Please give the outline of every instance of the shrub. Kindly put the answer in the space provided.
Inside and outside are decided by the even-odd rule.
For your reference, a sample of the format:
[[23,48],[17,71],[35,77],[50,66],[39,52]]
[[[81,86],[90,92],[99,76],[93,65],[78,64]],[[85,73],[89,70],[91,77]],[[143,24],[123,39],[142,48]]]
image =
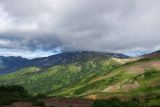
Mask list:
[[33,105],[43,107],[45,107],[45,103],[41,101],[37,101],[33,103]]
[[13,86],[0,86],[0,105],[8,105],[14,102],[19,101],[30,101],[34,100],[34,97],[30,96],[28,93],[22,86],[15,85]]
[[36,98],[41,99],[47,98],[47,95],[43,94],[38,94],[37,93]]
[[94,107],[141,107],[138,103],[131,101],[123,102],[116,98],[110,98],[112,99],[104,100],[98,100],[94,101],[93,105],[91,106]]

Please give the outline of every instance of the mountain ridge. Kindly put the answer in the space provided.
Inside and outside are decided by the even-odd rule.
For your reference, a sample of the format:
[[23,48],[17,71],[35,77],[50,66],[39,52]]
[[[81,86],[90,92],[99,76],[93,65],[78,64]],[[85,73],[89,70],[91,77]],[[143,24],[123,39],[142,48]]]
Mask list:
[[[160,102],[160,82],[159,84],[160,78],[160,57],[151,57],[125,58],[121,58],[111,57],[108,55],[90,54],[84,55],[84,57],[82,53],[71,53],[71,57],[65,54],[67,56],[61,58],[57,55],[58,62],[62,61],[61,65],[45,66],[47,65],[37,66],[31,66],[25,67],[14,72],[8,74],[4,74],[0,75],[0,85],[19,85],[24,87],[31,95],[44,94],[50,97],[69,97],[74,98],[72,97],[95,99],[104,99],[108,98],[117,97],[121,99],[134,99],[134,98],[138,99],[142,102],[147,100],[149,102],[143,102],[148,104],[160,105],[159,100]],[[41,61],[40,65],[49,60],[45,58],[40,59],[36,59],[35,63]],[[64,63],[62,59],[67,57],[69,62],[70,63]],[[111,56],[114,56],[113,53]]]
[[9,56],[9,57],[0,56],[0,74],[7,73],[9,73],[18,69],[25,67],[26,63],[27,63],[28,59],[20,57]]
[[160,50],[157,51],[153,52],[152,52],[148,54],[143,55],[142,57],[147,58],[160,57]]
[[[25,58],[19,57],[11,57],[13,56],[7,57],[0,56],[2,57],[0,57],[1,61],[1,66],[2,66],[0,70],[0,74],[10,73],[15,71],[21,68],[31,66],[48,67],[49,66],[65,64],[70,63],[87,59],[88,58],[94,58],[99,57],[103,58],[108,57],[125,58],[128,58],[128,56],[122,54],[110,53],[95,52],[87,51],[76,51],[72,52],[69,52],[57,54],[46,57],[37,58],[33,59],[29,59],[31,60]],[[8,62],[6,61],[7,59],[8,61]]]

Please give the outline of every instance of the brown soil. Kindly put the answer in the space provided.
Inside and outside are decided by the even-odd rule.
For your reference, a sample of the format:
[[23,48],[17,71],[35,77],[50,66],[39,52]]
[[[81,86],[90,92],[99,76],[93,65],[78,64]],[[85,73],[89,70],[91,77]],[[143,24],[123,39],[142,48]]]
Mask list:
[[[46,107],[54,106],[61,107],[69,107],[71,105],[73,107],[90,107],[92,104],[93,100],[85,99],[71,98],[51,98],[47,99],[43,99],[39,101],[43,101],[45,103]],[[15,103],[14,103],[10,105],[4,106],[0,106],[1,107],[40,107],[38,106],[33,106],[32,103],[26,102],[17,102]]]
[[121,89],[123,92],[127,92],[134,89],[138,88],[140,85],[139,83],[135,81],[135,82],[122,85]]
[[45,103],[47,107],[51,106],[52,105],[57,105],[59,107],[66,107],[72,105],[72,107],[90,107],[90,105],[91,105],[93,101],[91,100],[85,99],[71,98],[49,98],[51,99],[47,99],[43,100]]
[[160,61],[151,61],[149,62],[139,62],[139,63],[123,69],[125,70],[123,71],[126,71],[130,74],[143,74],[145,71],[145,69],[156,68],[156,69],[160,69]]
[[4,106],[0,106],[1,107],[39,107],[37,106],[33,106],[32,103],[26,102],[17,102],[15,103],[14,103],[10,105]]

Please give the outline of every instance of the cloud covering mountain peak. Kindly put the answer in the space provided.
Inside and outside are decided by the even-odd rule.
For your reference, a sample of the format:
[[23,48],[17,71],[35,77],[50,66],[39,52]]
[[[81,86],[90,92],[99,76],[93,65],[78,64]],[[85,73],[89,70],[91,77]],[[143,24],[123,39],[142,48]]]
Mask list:
[[160,0],[96,0],[44,0],[5,0],[0,0],[0,48],[6,49],[25,50],[34,51],[39,50],[49,51],[55,48],[60,47],[64,51],[82,50],[99,51],[104,51],[108,52],[112,51],[117,52],[122,52],[132,50],[152,50],[159,49],[160,34],[159,30],[160,26],[160,13],[159,15],[160,7],[159,8]]

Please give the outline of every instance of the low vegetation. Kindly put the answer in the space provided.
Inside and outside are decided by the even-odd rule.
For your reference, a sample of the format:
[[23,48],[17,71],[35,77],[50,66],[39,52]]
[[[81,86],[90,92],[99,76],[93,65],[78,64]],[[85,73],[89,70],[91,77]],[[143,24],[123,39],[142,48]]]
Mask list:
[[6,105],[10,104],[14,102],[21,101],[35,101],[35,98],[33,96],[29,95],[27,91],[21,86],[16,85],[14,86],[0,86],[0,105]]
[[9,105],[16,102],[23,102],[21,101],[26,102],[31,102],[33,105],[41,107],[45,107],[45,106],[44,102],[38,100],[38,99],[43,97],[44,99],[44,94],[43,96],[41,95],[33,96],[29,94],[28,93],[22,86],[14,85],[12,86],[0,86],[0,105]]
[[110,98],[112,99],[102,100],[98,100],[94,101],[94,104],[93,102],[92,107],[145,107],[141,105],[137,102],[135,101],[120,101],[119,99],[115,98]]
[[[93,105],[93,107],[98,107],[97,104],[102,104],[100,107],[103,107],[103,104],[107,104],[113,102],[118,105],[124,105],[123,107],[133,107],[127,105],[133,105],[138,104],[135,106],[139,107],[143,105],[155,106],[160,105],[159,101],[160,91],[160,59],[158,58],[143,59],[127,63],[123,59],[109,58],[105,59],[91,59],[83,61],[60,65],[49,67],[48,68],[42,67],[30,67],[24,68],[20,70],[10,74],[0,75],[0,86],[7,87],[2,85],[20,85],[24,87],[28,92],[28,94],[25,90],[20,94],[16,94],[12,96],[18,99],[12,100],[15,98],[10,98],[6,97],[6,99],[10,99],[5,102],[5,97],[3,103],[8,103],[7,101],[12,102],[13,101],[18,101],[19,99],[26,100],[34,100],[35,97],[29,96],[29,94],[35,96],[39,99],[44,98],[55,96],[67,97],[75,97],[95,99],[104,99],[114,97],[125,99],[125,97],[131,101],[124,102],[117,100],[113,99],[107,100],[96,100]],[[138,97],[138,100],[142,105],[132,100],[134,97]],[[43,105],[43,102],[35,102],[34,105]],[[108,105],[108,107],[121,107],[121,106],[112,105]],[[8,96],[6,91],[6,94],[2,94],[2,96]],[[2,88],[2,93],[4,93],[3,90]],[[25,98],[22,97],[25,96]]]

